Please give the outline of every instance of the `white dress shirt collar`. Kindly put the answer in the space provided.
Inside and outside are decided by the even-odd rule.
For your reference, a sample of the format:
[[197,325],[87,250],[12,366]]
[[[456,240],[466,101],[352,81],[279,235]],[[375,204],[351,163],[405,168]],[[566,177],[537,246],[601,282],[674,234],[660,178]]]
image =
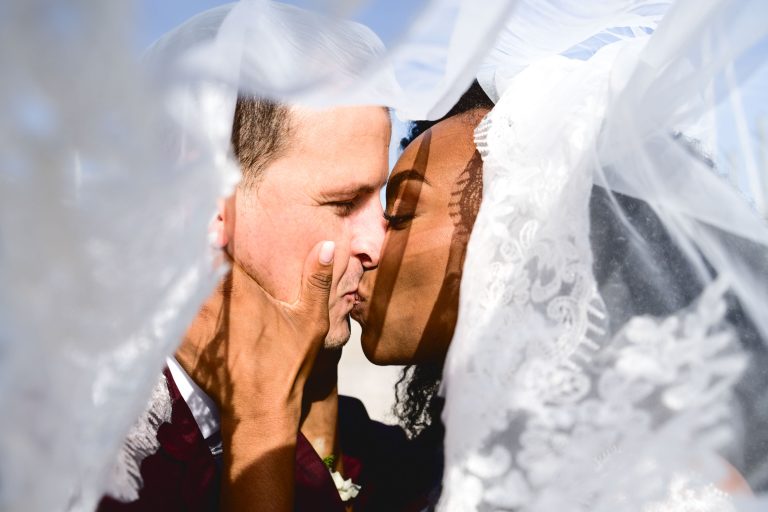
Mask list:
[[215,403],[189,376],[177,361],[172,357],[167,357],[166,362],[175,383],[182,397],[188,406],[199,428],[204,439],[207,439],[220,430],[220,418],[218,409]]

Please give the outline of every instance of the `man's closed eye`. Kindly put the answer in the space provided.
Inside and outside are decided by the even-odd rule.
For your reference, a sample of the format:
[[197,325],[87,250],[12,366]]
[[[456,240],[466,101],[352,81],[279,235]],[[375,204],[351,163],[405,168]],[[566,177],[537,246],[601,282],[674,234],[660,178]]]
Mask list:
[[333,207],[336,211],[337,215],[344,217],[348,216],[354,211],[357,206],[357,198],[352,200],[340,201],[335,201],[326,203],[326,205]]

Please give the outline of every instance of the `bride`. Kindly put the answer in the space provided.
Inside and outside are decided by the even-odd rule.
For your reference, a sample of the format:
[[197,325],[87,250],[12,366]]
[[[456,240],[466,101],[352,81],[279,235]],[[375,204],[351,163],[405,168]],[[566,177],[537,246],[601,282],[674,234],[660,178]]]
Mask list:
[[[459,288],[468,240],[480,206],[482,191],[482,161],[473,141],[476,126],[494,105],[476,82],[446,116],[438,121],[413,123],[409,137],[403,140],[404,151],[391,173],[386,194],[388,231],[379,266],[365,275],[359,291],[359,300],[352,315],[362,326],[362,344],[368,358],[376,364],[407,364],[399,384],[396,411],[403,427],[421,443],[432,443],[434,452],[441,453],[444,430],[440,417],[444,400],[438,393],[444,363],[457,323]],[[695,301],[702,289],[701,284],[649,205],[637,199],[596,186],[591,189],[588,206],[593,228],[590,238],[595,260],[592,267],[600,288],[610,294],[611,288],[621,288],[638,313],[658,316],[674,312]],[[745,320],[743,310],[734,302],[726,315],[744,342],[757,336],[753,325]],[[749,486],[736,469],[724,464],[728,471],[718,483],[722,490],[737,493],[749,492]],[[657,259],[652,261],[622,234],[623,227],[616,212],[626,216],[646,245],[647,251]],[[609,301],[604,307],[615,307],[612,316],[618,324],[626,313]],[[439,456],[437,466],[425,469],[436,473],[435,486],[439,487],[442,460]],[[765,353],[756,350],[751,356],[765,365]],[[655,289],[654,278],[666,283],[663,290]],[[720,495],[710,494],[712,503],[719,503]],[[692,144],[678,136],[681,145]],[[655,274],[650,278],[643,275],[648,272]]]
[[[655,37],[650,30],[610,30],[581,45],[578,58],[559,56],[543,59],[508,80],[496,106],[476,82],[449,113],[437,122],[416,122],[390,177],[386,193],[388,230],[378,268],[364,276],[353,317],[361,323],[364,353],[376,364],[407,364],[400,382],[396,411],[410,435],[433,442],[438,452],[445,433],[441,510],[728,510],[768,484],[763,391],[767,384],[764,327],[748,299],[765,292],[767,232],[763,221],[726,183],[713,179],[718,170],[710,132],[695,125],[710,107],[675,90],[681,82],[691,86],[686,95],[707,94],[703,74],[684,67],[699,48],[662,56],[652,54],[687,13],[684,5],[670,12]],[[648,97],[648,111],[637,111],[639,97]],[[719,214],[739,218],[739,225],[724,223]],[[652,70],[636,64],[652,62],[659,59]],[[673,111],[653,111],[663,104]]]

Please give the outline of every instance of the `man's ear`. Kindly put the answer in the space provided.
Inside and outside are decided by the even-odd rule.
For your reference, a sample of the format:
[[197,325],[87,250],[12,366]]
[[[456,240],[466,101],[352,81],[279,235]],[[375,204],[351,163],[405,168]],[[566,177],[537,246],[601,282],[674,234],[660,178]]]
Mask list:
[[235,214],[229,203],[234,199],[231,197],[225,199],[221,198],[217,200],[217,213],[211,224],[209,232],[212,245],[216,248],[223,249],[229,244],[231,236],[230,232],[232,223],[234,219],[229,218]]

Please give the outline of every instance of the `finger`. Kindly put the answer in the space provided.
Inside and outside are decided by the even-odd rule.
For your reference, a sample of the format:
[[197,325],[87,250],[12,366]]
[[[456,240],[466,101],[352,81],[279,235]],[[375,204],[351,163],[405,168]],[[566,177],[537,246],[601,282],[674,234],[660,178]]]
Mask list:
[[318,319],[328,319],[328,304],[333,278],[333,263],[335,247],[335,243],[331,241],[325,241],[317,244],[310,253],[305,262],[301,289],[298,301],[297,308]]

